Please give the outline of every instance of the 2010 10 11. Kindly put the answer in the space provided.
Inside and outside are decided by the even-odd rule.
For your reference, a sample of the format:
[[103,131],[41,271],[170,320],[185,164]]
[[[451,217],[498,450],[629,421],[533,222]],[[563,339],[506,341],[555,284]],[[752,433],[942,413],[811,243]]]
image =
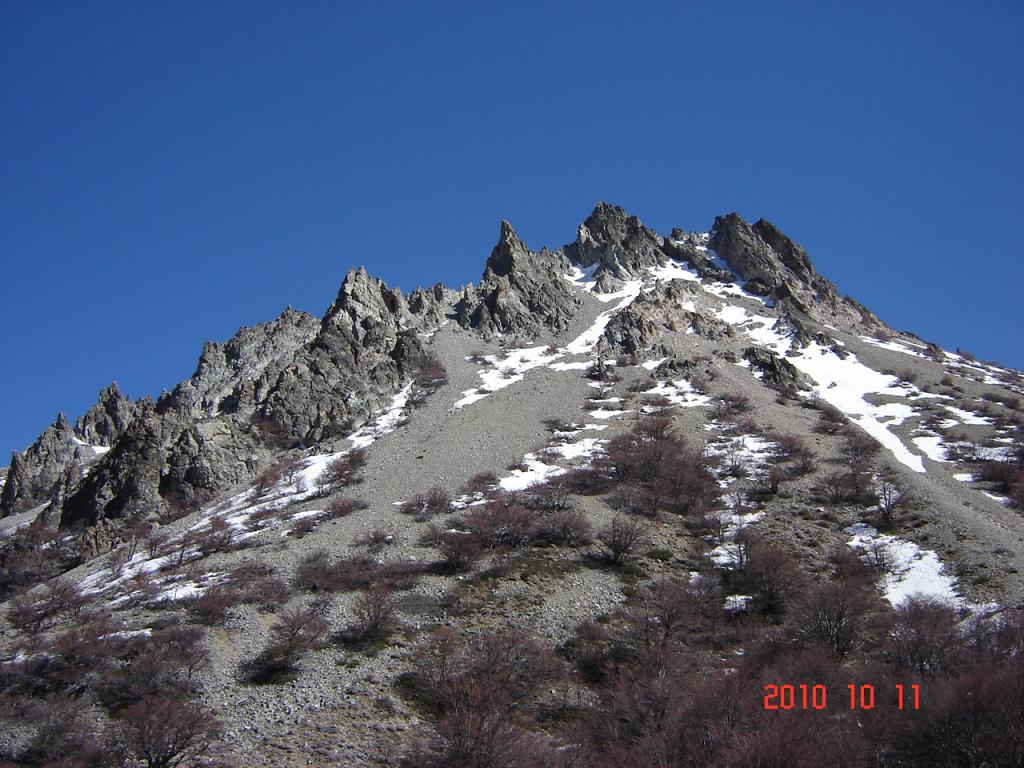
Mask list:
[[[764,689],[764,710],[827,710],[829,705],[828,689],[824,684],[765,684]],[[848,684],[847,689],[848,696],[844,698],[850,710],[870,710],[876,708],[876,693],[875,686],[871,684]],[[911,709],[918,710],[921,705],[920,684],[895,684],[897,710]]]

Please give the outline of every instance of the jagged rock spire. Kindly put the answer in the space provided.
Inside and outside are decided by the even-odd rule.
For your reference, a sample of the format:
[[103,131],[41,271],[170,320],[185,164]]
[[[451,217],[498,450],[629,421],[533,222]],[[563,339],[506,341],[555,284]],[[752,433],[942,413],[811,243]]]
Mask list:
[[751,226],[738,214],[733,212],[716,218],[710,236],[709,245],[744,281],[747,290],[786,302],[789,310],[830,321],[838,319],[868,326],[882,325],[877,318],[852,299],[840,296],[835,286],[816,271],[805,250],[768,222],[762,219]]
[[506,220],[502,220],[500,224],[500,232],[498,242],[493,249],[486,263],[486,270],[497,276],[506,277],[514,270],[517,257],[521,258],[529,255],[529,250],[517,236],[511,224]]
[[482,280],[476,288],[468,288],[454,308],[455,317],[463,327],[476,329],[485,335],[510,333],[534,338],[546,329],[558,331],[565,329],[580,301],[563,276],[571,266],[561,252],[532,251],[518,238],[509,222],[502,220],[500,227],[499,238],[488,259]]
[[565,248],[566,255],[574,263],[582,267],[597,266],[595,277],[600,278],[605,275],[621,280],[638,277],[645,269],[665,263],[667,258],[662,248],[662,238],[642,224],[638,217],[628,215],[623,208],[599,201],[590,215],[578,228],[576,241]]

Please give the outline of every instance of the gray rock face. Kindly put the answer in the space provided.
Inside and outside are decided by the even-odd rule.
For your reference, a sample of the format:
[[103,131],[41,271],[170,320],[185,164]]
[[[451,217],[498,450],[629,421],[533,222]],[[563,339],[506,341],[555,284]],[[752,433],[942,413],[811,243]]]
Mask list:
[[0,516],[6,516],[27,510],[47,501],[52,501],[61,487],[80,476],[82,472],[94,459],[94,452],[86,446],[80,445],[74,431],[64,415],[60,414],[54,424],[47,428],[33,444],[23,452],[13,454],[0,499]]
[[611,354],[621,354],[643,356],[651,350],[655,343],[663,334],[691,326],[700,316],[682,309],[681,305],[687,297],[691,297],[700,290],[694,283],[678,280],[672,280],[642,293],[628,306],[614,315],[609,321],[601,340],[601,349]]
[[716,218],[710,237],[710,246],[746,282],[744,287],[749,291],[787,302],[792,309],[826,322],[840,320],[847,324],[873,326],[881,324],[876,317],[851,300],[841,299],[834,285],[817,273],[804,250],[767,221],[760,220],[751,226],[735,213]]
[[627,280],[640,276],[645,269],[665,263],[667,258],[662,246],[662,238],[642,224],[637,217],[627,215],[622,208],[599,202],[593,212],[578,229],[576,241],[565,247],[565,254],[573,263],[585,268],[596,267],[593,276],[599,279],[606,276],[619,280]]
[[358,269],[348,273],[335,301],[322,320],[290,308],[272,322],[242,329],[225,344],[206,344],[194,375],[154,404],[146,402],[125,404],[117,390],[105,391],[97,405],[82,419],[82,428],[114,445],[82,482],[72,483],[62,504],[61,524],[70,528],[90,526],[107,519],[174,516],[194,508],[225,489],[252,477],[275,452],[302,443],[309,445],[343,435],[387,403],[414,371],[424,355],[418,332],[433,330],[443,319],[452,294],[440,287],[414,292],[409,299]]
[[467,288],[455,307],[455,317],[463,327],[477,330],[486,336],[509,333],[534,338],[546,329],[564,331],[580,302],[569,282],[562,277],[572,268],[562,252],[532,252],[521,242],[507,221],[502,221],[499,240],[488,259],[481,283],[475,288]]
[[109,447],[122,435],[138,412],[138,404],[123,395],[115,383],[100,392],[97,402],[79,419],[74,429],[63,414],[25,451],[13,454],[7,480],[0,498],[0,517],[28,510],[48,500],[57,506],[64,492],[78,482],[100,458],[101,453],[92,446]]
[[164,509],[158,492],[161,469],[163,465],[163,424],[151,403],[146,403],[141,412],[112,448],[76,489],[70,492],[64,500],[61,512],[61,526],[75,528],[97,524],[101,519],[126,518],[135,515],[144,516]]
[[223,344],[207,342],[200,357],[196,371],[190,379],[177,385],[171,394],[162,397],[157,406],[162,411],[174,410],[182,415],[198,418],[239,411],[247,406],[251,409],[257,396],[252,384],[266,369],[293,355],[297,349],[311,340],[317,332],[320,323],[314,316],[288,308],[274,321],[240,329],[230,340]]
[[[789,321],[796,341],[806,343],[820,335],[819,321],[869,325],[878,319],[850,298],[840,298],[833,285],[818,275],[803,249],[766,221],[749,225],[734,213],[717,219],[711,236],[677,230],[663,239],[621,208],[600,202],[578,230],[575,242],[557,251],[531,251],[505,221],[479,284],[457,293],[439,285],[405,295],[359,269],[348,272],[335,300],[322,319],[290,309],[271,322],[242,329],[227,342],[206,344],[193,376],[157,402],[131,401],[112,384],[73,429],[62,416],[27,450],[13,457],[0,498],[0,510],[5,516],[50,501],[64,526],[81,527],[130,516],[174,516],[251,477],[279,451],[329,442],[346,435],[387,403],[424,360],[423,338],[450,317],[487,337],[497,334],[526,337],[567,330],[582,302],[576,289],[564,277],[575,265],[589,269],[597,292],[609,292],[671,259],[688,262],[704,277],[718,282],[740,275],[750,289],[773,296]],[[665,339],[686,329],[703,338],[735,344],[735,328],[709,313],[682,309],[701,288],[694,282],[673,281],[653,287],[611,318],[598,345],[601,352],[641,356],[674,354]],[[768,383],[788,391],[800,385],[790,363],[762,350],[748,350],[748,359]],[[730,267],[726,271],[707,249],[710,245]],[[111,448],[104,455],[89,445]]]
[[795,395],[798,390],[805,387],[804,377],[791,362],[769,350],[759,347],[750,347],[743,351],[743,356],[750,364],[752,369],[760,373],[762,382],[787,395]]
[[677,228],[673,230],[669,237],[664,240],[662,248],[665,253],[674,260],[687,263],[694,268],[701,277],[717,282],[733,282],[734,276],[731,271],[717,266],[708,251],[706,243],[707,236],[699,233],[687,233]]
[[76,431],[83,440],[91,445],[110,446],[123,434],[138,413],[138,404],[122,394],[115,382],[100,392],[98,400],[76,423]]
[[[334,303],[326,314],[314,339],[290,358],[285,366],[268,368],[256,383],[257,390],[267,392],[257,410],[259,416],[307,444],[341,436],[384,404],[410,375],[423,354],[416,330],[409,326],[413,316],[404,297],[361,269],[348,272]],[[437,310],[424,305],[421,312],[422,317],[437,317]],[[437,300],[421,296],[419,301],[436,304]]]

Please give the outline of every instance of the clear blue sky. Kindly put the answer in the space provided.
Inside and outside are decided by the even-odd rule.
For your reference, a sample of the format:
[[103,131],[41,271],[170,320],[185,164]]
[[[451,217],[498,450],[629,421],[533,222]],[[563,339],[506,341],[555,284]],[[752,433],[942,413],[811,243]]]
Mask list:
[[0,466],[62,411],[77,418],[112,379],[131,395],[155,394],[191,374],[204,339],[226,340],[238,326],[270,319],[289,304],[321,315],[348,267],[358,265],[406,289],[440,280],[452,286],[477,279],[504,217],[530,246],[565,244],[598,199],[620,204],[659,231],[709,228],[716,214],[736,210],[749,219],[766,217],[807,247],[819,270],[894,325],[943,344],[1024,368],[1021,298],[1024,284],[1024,5],[1017,0],[964,2],[617,2],[348,2],[7,2],[0,2],[0,327],[4,344],[0,396]]

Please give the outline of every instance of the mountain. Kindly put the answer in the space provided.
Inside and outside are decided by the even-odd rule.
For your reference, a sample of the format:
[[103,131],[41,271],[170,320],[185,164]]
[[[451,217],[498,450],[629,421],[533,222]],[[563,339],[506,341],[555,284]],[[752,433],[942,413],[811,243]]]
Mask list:
[[[478,284],[401,293],[359,269],[349,272],[323,318],[292,310],[203,349],[193,376],[156,399],[132,400],[111,385],[74,425],[63,414],[2,473],[0,589],[8,622],[0,639],[7,726],[0,752],[24,765],[103,765],[98,753],[142,755],[154,731],[192,722],[187,748],[234,765],[750,765],[753,754],[801,765],[842,745],[852,765],[895,754],[903,765],[929,765],[959,747],[934,735],[932,719],[904,720],[834,709],[825,729],[807,712],[782,736],[765,708],[763,685],[828,684],[836,702],[854,678],[888,686],[922,684],[947,715],[982,688],[989,699],[1016,696],[1024,600],[1024,450],[1021,445],[1023,374],[896,330],[818,273],[806,251],[772,224],[724,214],[705,232],[656,233],[619,207],[600,202],[562,249],[533,251],[505,220]],[[994,765],[1024,744],[1012,741],[1014,710],[995,706],[984,758]]]

